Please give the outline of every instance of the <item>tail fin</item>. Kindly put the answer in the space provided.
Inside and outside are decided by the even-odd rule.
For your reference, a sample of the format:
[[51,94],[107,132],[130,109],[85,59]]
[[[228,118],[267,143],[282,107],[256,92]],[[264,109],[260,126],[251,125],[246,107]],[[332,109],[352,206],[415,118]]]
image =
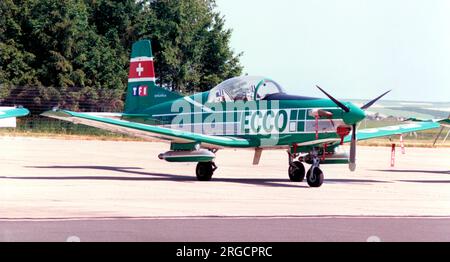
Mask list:
[[128,85],[125,106],[125,113],[132,114],[142,113],[146,109],[158,104],[179,98],[181,95],[169,91],[156,85],[155,80],[155,75],[152,51],[151,48],[151,42],[148,40],[141,40],[133,44],[130,62],[130,68],[128,78]]

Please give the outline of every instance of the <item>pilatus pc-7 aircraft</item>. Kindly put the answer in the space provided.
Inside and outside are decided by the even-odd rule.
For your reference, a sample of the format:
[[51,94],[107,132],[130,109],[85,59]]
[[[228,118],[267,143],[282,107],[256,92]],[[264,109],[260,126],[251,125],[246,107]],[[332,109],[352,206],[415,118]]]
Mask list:
[[[245,76],[228,79],[208,91],[188,96],[183,96],[156,85],[153,59],[150,40],[143,40],[133,44],[128,79],[128,87],[124,113],[116,115],[96,113],[82,113],[56,109],[43,113],[46,116],[136,136],[166,141],[170,143],[170,150],[160,154],[159,158],[171,162],[198,162],[196,169],[197,180],[209,181],[217,167],[213,161],[217,151],[223,148],[249,148],[254,150],[253,164],[258,164],[262,151],[269,149],[284,149],[288,151],[289,166],[288,173],[291,181],[303,181],[306,172],[307,183],[312,187],[320,187],[324,179],[320,165],[331,164],[349,164],[350,170],[355,170],[356,150],[356,141],[440,127],[439,123],[431,122],[420,122],[374,129],[356,130],[357,125],[366,117],[365,110],[388,92],[381,95],[359,108],[350,102],[342,102],[336,99],[319,87],[328,99],[292,95],[286,94],[278,83],[265,77]],[[338,147],[344,143],[350,143],[350,154],[339,153]],[[307,173],[304,162],[310,165]]]

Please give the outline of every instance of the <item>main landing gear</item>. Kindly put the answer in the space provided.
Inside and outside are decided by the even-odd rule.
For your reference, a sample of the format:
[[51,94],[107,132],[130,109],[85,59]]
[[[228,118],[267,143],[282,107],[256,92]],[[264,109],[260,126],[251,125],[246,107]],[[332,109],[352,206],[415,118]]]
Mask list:
[[294,161],[290,163],[288,171],[289,177],[291,181],[296,182],[301,182],[304,180],[305,174],[305,168],[303,164],[299,161]]
[[198,181],[210,181],[214,172],[217,168],[217,167],[213,161],[210,161],[206,162],[198,162],[196,169],[196,176]]
[[[320,163],[320,158],[316,151],[310,153],[312,164],[310,168],[306,173],[307,184],[311,187],[320,187],[324,181],[324,177],[323,173],[319,167]],[[289,167],[288,172],[290,180],[294,182],[300,182],[304,180],[305,174],[305,168],[303,163],[299,161],[295,161],[293,160],[299,156],[296,154],[292,154],[288,151],[289,157]]]

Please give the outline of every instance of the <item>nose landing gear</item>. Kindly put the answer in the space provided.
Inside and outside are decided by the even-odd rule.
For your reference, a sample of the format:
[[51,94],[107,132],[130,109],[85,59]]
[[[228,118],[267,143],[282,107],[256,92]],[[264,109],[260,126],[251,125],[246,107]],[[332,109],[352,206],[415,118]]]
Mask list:
[[320,187],[322,184],[324,180],[324,178],[323,173],[319,167],[312,167],[308,170],[307,175],[307,182],[310,187]]
[[[319,167],[320,163],[320,158],[318,155],[317,151],[313,150],[310,154],[312,164],[310,168],[306,173],[306,178],[307,182],[310,187],[319,187],[323,184],[324,180],[324,176],[322,171]],[[298,154],[292,154],[288,151],[289,157],[289,167],[288,171],[289,179],[294,182],[303,182],[305,175],[305,168],[303,163],[299,161],[294,161],[294,159],[298,157]]]

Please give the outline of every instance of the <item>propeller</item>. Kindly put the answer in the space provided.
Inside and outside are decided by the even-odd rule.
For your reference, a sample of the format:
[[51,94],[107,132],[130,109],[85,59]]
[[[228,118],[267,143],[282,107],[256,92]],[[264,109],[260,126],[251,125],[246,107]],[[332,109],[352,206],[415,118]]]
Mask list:
[[341,108],[346,112],[349,112],[350,110],[349,108],[340,102],[325,91],[317,85],[315,86],[320,90],[329,98],[337,105]]
[[361,109],[365,110],[369,108],[371,106],[377,101],[387,94],[388,93],[392,91],[393,90],[389,90],[386,92],[374,99],[362,106]]
[[[356,132],[357,126],[356,126],[358,121],[354,121],[352,124],[352,131],[350,147],[349,163],[349,167],[350,171],[354,171],[356,168]],[[346,113],[350,113],[352,107],[347,106],[342,103],[318,86],[317,85],[315,86]],[[354,108],[354,114],[358,114],[360,110],[358,109],[364,110],[368,109],[370,107],[376,102],[392,90],[389,90],[376,98],[370,101],[364,105],[360,108]]]

